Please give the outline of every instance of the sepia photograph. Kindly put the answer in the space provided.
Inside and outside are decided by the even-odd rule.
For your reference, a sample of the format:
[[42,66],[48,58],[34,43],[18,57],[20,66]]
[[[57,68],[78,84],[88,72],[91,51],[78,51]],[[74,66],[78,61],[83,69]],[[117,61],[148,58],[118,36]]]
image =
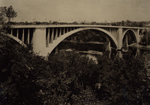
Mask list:
[[150,0],[0,0],[0,105],[150,105]]

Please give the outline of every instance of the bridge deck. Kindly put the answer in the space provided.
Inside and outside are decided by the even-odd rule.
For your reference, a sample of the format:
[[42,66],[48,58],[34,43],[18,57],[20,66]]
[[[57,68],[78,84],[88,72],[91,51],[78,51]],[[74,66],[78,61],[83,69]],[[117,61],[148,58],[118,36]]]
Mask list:
[[122,28],[135,29],[150,29],[149,27],[134,27],[122,26],[118,26],[104,25],[12,25],[12,28],[44,28],[57,27],[88,27],[92,28],[93,26],[93,28],[97,27],[110,28]]

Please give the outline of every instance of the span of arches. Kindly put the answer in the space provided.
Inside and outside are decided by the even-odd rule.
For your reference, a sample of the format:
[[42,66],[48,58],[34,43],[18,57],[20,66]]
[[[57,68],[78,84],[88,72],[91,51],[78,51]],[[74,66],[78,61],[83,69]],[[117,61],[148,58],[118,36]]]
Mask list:
[[[121,49],[125,40],[125,37],[128,36],[131,41],[138,42],[139,38],[139,33],[140,29],[138,28],[129,28],[111,27],[71,27],[73,26],[69,27],[66,26],[62,27],[56,26],[58,27],[25,27],[27,28],[19,27],[13,28],[10,30],[9,31],[7,35],[19,43],[23,45],[26,44],[33,44],[33,51],[36,52],[40,52],[42,56],[43,55],[46,55],[47,53],[51,53],[55,47],[65,39],[70,36],[78,32],[86,30],[95,30],[99,32],[104,33],[105,37],[111,42],[111,47],[113,47],[117,49]],[[129,43],[130,45],[130,41],[129,39]]]

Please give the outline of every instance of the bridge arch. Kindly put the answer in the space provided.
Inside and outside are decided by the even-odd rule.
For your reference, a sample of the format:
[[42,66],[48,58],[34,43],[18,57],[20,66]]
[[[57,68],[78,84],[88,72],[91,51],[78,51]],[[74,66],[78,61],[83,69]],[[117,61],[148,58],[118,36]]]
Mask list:
[[49,48],[48,51],[50,54],[53,50],[53,48],[54,50],[56,46],[60,43],[66,38],[74,34],[75,33],[79,32],[80,31],[92,29],[92,30],[96,30],[100,31],[104,33],[109,37],[110,37],[110,38],[113,42],[114,43],[116,48],[118,47],[117,41],[113,35],[109,32],[108,31],[101,28],[79,28],[74,30],[73,30],[64,34],[61,36],[57,38],[58,39],[52,42],[54,43],[50,43],[49,46],[50,50]]
[[137,41],[137,36],[134,30],[132,29],[127,29],[123,34],[122,39],[122,43],[123,43],[125,36],[127,33],[128,32],[130,31],[130,33],[131,31],[133,36],[132,36],[134,39],[136,43]]
[[14,40],[18,43],[24,47],[28,47],[26,46],[28,45],[24,44],[25,43],[18,38],[13,35],[6,33],[8,34],[1,34],[8,37]]

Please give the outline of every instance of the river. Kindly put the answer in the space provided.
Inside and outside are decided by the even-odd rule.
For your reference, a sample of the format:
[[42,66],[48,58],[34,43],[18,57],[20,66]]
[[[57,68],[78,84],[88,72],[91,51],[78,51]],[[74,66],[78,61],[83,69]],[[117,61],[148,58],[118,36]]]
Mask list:
[[[119,51],[118,51],[114,48],[112,48],[111,52],[104,53],[104,47],[102,42],[74,42],[64,41],[62,42],[58,45],[56,49],[58,50],[56,51],[63,51],[61,50],[70,51],[75,51],[81,54],[81,55],[85,55],[92,59],[93,58],[94,60],[95,58],[96,60],[95,55],[101,55],[108,54],[106,55],[112,58],[116,56],[122,57],[125,52]],[[133,55],[133,56],[137,55],[137,47],[134,45],[136,44],[129,46],[129,51],[131,51]]]

